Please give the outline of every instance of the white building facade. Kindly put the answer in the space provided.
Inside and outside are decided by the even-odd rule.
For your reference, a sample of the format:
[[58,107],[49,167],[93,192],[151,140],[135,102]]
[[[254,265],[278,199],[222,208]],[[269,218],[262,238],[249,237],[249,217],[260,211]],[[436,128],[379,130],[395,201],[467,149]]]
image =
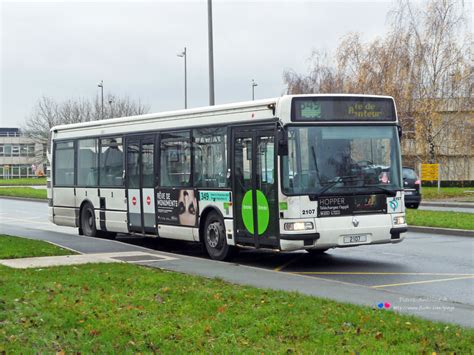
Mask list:
[[22,134],[18,128],[0,128],[0,179],[21,178],[40,176],[45,176],[44,162],[46,161],[46,144],[37,143],[30,138]]

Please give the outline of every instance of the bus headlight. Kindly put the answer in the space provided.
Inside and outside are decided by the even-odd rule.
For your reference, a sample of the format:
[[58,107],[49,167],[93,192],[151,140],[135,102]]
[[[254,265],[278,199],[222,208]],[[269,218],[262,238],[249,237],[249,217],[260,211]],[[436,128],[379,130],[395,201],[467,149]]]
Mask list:
[[314,226],[312,222],[289,222],[284,224],[284,229],[287,231],[295,231],[310,230],[314,229]]
[[405,222],[405,216],[397,216],[393,218],[393,224],[396,225],[405,224],[406,220]]

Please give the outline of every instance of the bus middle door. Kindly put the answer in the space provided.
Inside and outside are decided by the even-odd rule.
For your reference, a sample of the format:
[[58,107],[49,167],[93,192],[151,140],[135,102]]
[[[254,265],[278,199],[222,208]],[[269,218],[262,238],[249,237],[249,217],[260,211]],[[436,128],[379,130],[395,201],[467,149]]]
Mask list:
[[136,136],[127,138],[127,153],[126,180],[128,199],[128,223],[129,231],[141,233],[156,234],[155,207],[154,189],[155,185],[154,160],[154,136]]

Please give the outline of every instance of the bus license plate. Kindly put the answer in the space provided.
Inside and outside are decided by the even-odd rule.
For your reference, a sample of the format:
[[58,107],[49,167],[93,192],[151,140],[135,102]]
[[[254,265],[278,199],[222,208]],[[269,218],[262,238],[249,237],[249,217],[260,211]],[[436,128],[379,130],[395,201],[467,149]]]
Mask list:
[[366,242],[367,240],[367,236],[365,235],[354,235],[350,236],[345,236],[344,239],[344,243],[347,244],[357,243]]
[[408,191],[406,190],[404,191],[405,195],[410,195],[414,194],[414,191]]

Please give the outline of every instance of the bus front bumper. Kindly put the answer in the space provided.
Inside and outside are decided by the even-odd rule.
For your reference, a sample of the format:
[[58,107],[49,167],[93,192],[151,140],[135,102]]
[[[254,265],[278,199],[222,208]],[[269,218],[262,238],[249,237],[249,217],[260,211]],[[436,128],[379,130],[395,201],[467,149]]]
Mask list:
[[322,249],[352,247],[354,246],[380,244],[393,244],[401,242],[404,238],[403,233],[407,232],[407,224],[394,225],[392,222],[393,215],[387,215],[379,216],[379,220],[375,222],[373,219],[370,223],[362,223],[370,221],[368,220],[364,221],[364,217],[359,217],[361,222],[365,227],[354,228],[352,225],[348,226],[349,218],[342,217],[329,219],[330,224],[324,223],[318,223],[317,232],[293,234],[280,234],[280,250],[285,251],[308,249]]

